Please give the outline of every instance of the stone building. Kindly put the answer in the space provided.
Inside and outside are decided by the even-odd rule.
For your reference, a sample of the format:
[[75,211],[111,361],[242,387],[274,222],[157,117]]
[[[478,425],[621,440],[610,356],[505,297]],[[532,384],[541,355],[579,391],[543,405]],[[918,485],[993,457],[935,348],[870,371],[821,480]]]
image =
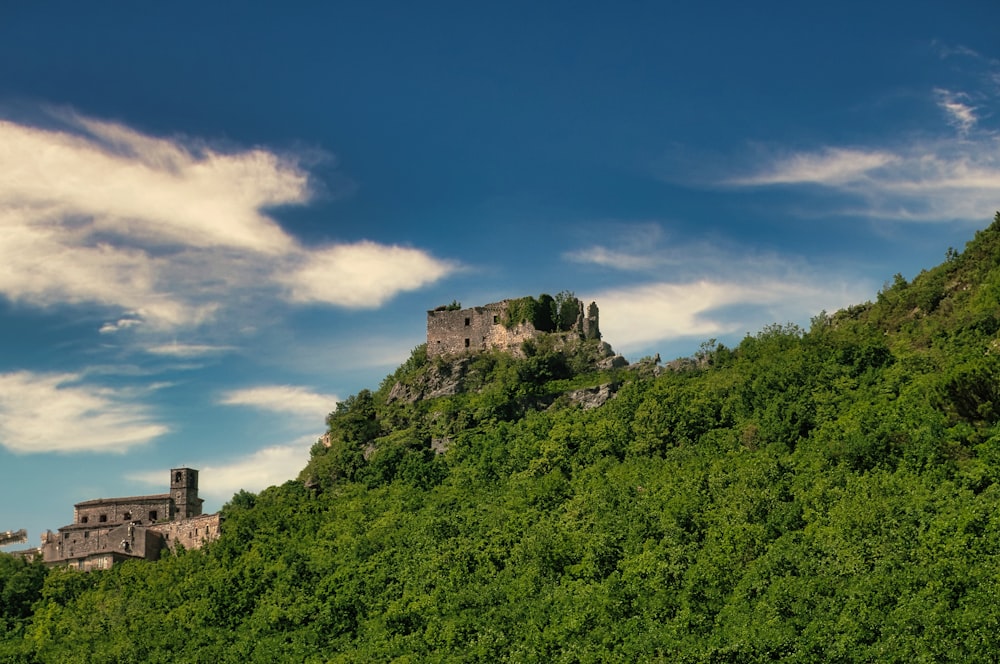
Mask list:
[[[427,356],[447,355],[496,349],[509,350],[519,347],[524,341],[545,333],[538,330],[530,323],[524,322],[509,328],[503,323],[511,299],[465,309],[450,309],[443,307],[427,312]],[[568,333],[586,339],[600,339],[598,307],[593,301],[585,310],[582,301],[576,300],[578,316]]]
[[74,505],[74,523],[59,528],[57,533],[47,532],[42,536],[41,552],[45,563],[52,565],[63,565],[83,570],[106,569],[118,562],[131,559],[157,560],[164,548],[176,549],[180,544],[188,549],[197,548],[219,536],[219,514],[202,515],[203,500],[198,497],[198,470],[188,468],[170,470],[170,492],[163,494],[89,500]]

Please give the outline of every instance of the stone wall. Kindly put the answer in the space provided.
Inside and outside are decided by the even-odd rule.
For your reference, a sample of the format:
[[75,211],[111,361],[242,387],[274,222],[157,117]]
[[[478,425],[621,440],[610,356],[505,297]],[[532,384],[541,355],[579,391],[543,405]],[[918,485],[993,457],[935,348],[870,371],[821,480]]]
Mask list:
[[74,524],[102,527],[112,527],[117,524],[123,523],[140,522],[146,525],[174,518],[175,514],[174,504],[169,494],[92,500],[79,503],[74,506]]
[[138,558],[153,560],[158,559],[161,546],[161,536],[145,526],[129,523],[107,528],[79,527],[69,526],[60,529],[58,533],[43,535],[42,553],[46,562],[71,564],[75,567],[80,567],[84,561],[106,554],[115,554],[123,559]]
[[157,533],[163,537],[164,545],[172,550],[176,550],[178,545],[183,545],[187,550],[200,548],[204,543],[218,539],[220,532],[220,518],[218,513],[198,516],[187,519],[158,524],[151,526],[150,530]]
[[507,304],[507,300],[469,309],[429,311],[427,315],[427,356],[433,356],[480,351],[492,347],[489,340],[495,336],[494,328],[499,327],[503,329],[502,321]]
[[[503,323],[509,300],[499,302],[460,310],[439,309],[427,312],[427,356],[432,357],[484,351],[490,349],[517,350],[524,341],[542,334],[529,323],[523,323],[508,329]],[[582,302],[577,300],[579,314],[569,333],[575,334],[584,339],[600,339],[598,306],[593,302],[585,309]]]

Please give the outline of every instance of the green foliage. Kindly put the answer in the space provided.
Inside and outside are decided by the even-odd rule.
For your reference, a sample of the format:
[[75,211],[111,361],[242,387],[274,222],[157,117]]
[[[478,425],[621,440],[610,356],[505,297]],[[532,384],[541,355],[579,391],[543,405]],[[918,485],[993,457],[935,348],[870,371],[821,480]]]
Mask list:
[[531,296],[509,300],[502,323],[508,328],[512,328],[524,323],[529,323],[537,330],[544,332],[566,332],[571,330],[576,323],[580,312],[580,302],[571,291],[562,291],[554,297],[543,293],[537,299]]
[[[707,341],[681,371],[594,371],[594,344],[561,351],[540,341],[525,347],[525,359],[489,352],[454,363],[429,361],[421,348],[375,392],[363,391],[339,404],[299,480],[255,494],[240,492],[224,507],[223,536],[203,551],[183,552],[155,564],[128,564],[86,576],[0,556],[0,605],[6,631],[0,639],[0,661],[49,662],[322,662],[401,661],[537,662],[992,661],[1000,650],[996,571],[1000,563],[1000,367],[997,363],[1000,280],[1000,214],[996,222],[943,264],[908,281],[900,277],[873,302],[815,318],[808,332],[792,325],[771,325],[731,349]],[[445,371],[463,387],[443,396],[410,401],[388,398],[397,384],[412,389]],[[601,407],[585,410],[563,395],[569,389],[614,384],[618,394]],[[448,451],[438,455],[431,443],[447,440]]]

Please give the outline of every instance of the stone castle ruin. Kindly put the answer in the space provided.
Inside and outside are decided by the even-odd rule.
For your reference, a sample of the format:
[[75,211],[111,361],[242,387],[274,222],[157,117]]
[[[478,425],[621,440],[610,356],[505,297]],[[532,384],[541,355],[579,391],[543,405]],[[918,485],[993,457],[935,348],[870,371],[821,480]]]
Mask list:
[[[512,350],[520,347],[522,342],[556,330],[538,329],[535,322],[524,320],[512,321],[510,315],[511,308],[526,300],[534,301],[533,297],[516,300],[506,299],[502,301],[465,309],[442,307],[427,312],[427,353],[429,357],[477,352],[493,349]],[[577,319],[560,332],[584,339],[600,339],[598,307],[593,301],[586,309],[581,300],[573,298],[570,302],[570,308],[575,307]]]
[[198,471],[189,467],[170,470],[170,492],[163,494],[89,500],[74,505],[74,523],[58,528],[58,533],[46,532],[42,537],[41,553],[46,564],[66,566],[86,571],[109,568],[116,563],[132,559],[157,560],[164,548],[176,550],[180,545],[187,549],[200,548],[204,543],[219,538],[220,514],[202,515],[203,500],[198,496]]

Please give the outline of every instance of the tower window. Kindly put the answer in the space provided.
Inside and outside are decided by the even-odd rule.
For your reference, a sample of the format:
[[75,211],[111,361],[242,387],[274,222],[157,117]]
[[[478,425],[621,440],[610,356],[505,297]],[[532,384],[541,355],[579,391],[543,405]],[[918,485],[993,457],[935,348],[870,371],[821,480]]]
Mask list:
[[471,319],[467,317],[464,320],[465,327],[466,326],[470,326],[471,322]]
[[87,516],[82,516],[81,519],[81,523],[85,524],[88,523],[89,519],[89,517]]
[[107,522],[107,515],[105,514],[101,514],[99,517],[99,522],[103,523]]
[[470,339],[466,338],[465,340],[464,338],[464,346],[467,348],[471,347],[470,346]]

